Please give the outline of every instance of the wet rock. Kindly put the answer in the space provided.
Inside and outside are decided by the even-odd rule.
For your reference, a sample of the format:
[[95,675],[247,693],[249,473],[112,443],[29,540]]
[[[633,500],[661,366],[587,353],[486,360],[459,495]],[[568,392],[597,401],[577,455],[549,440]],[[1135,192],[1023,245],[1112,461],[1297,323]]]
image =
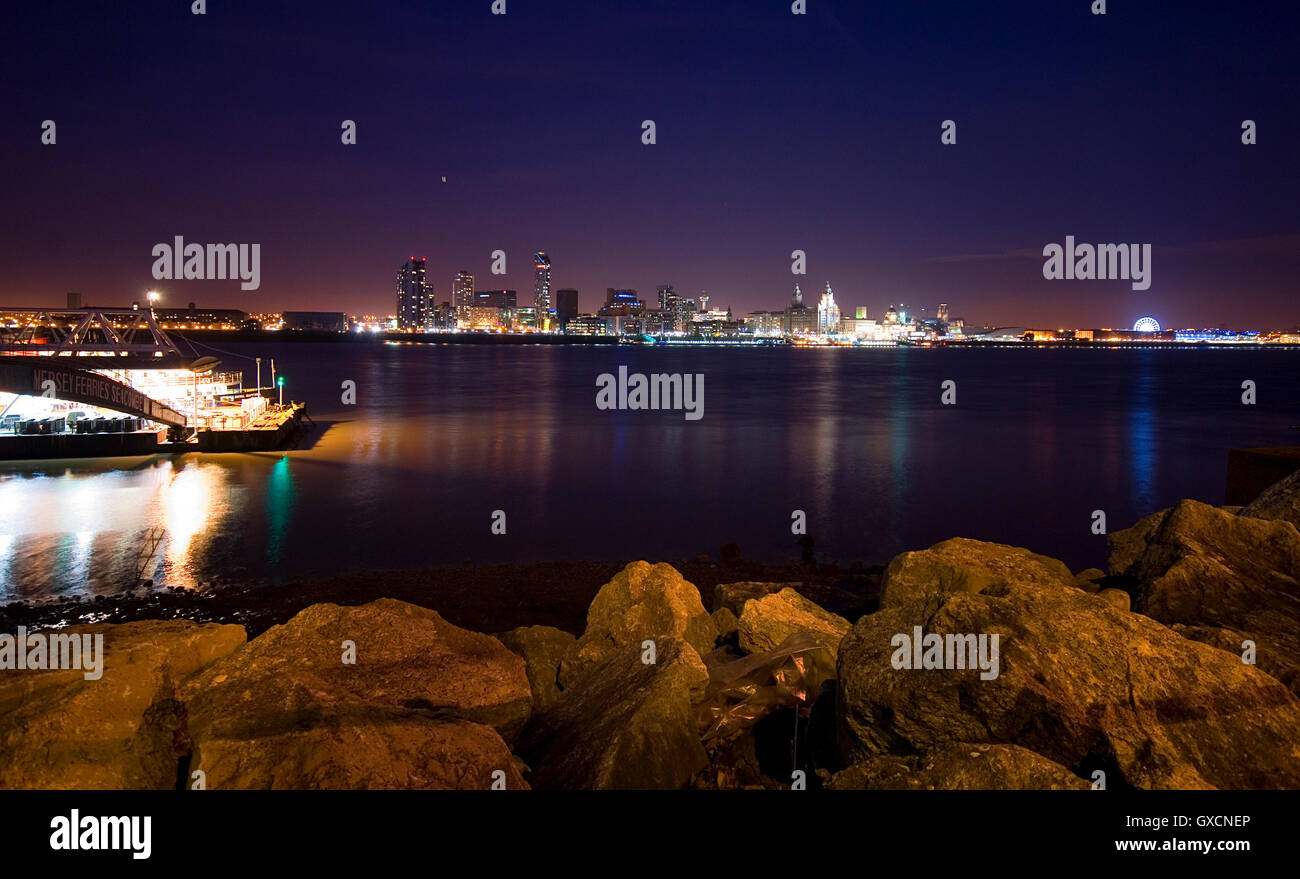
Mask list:
[[533,718],[518,745],[518,751],[533,769],[531,781],[536,788],[593,789],[679,789],[708,764],[696,722],[696,706],[704,697],[709,674],[694,647],[676,639],[656,639],[656,662],[645,665],[640,644],[625,645],[608,654],[550,707]]
[[1099,588],[1099,581],[1107,576],[1105,572],[1095,568],[1089,568],[1074,575],[1073,585],[1087,592],[1094,593],[1098,592]]
[[747,653],[754,654],[776,649],[792,634],[805,631],[833,652],[850,627],[848,621],[823,609],[790,588],[784,588],[775,594],[746,602],[739,619],[739,647]]
[[715,612],[723,608],[729,609],[739,618],[747,601],[776,593],[785,588],[798,588],[802,585],[797,582],[768,582],[744,581],[732,583],[719,584],[715,587],[712,606]]
[[[396,600],[382,599],[355,608],[323,603],[308,607],[284,624],[272,628],[186,682],[181,694],[188,704],[190,733],[198,749],[213,740],[265,736],[287,729],[301,729],[332,721],[331,716],[362,709],[416,710],[488,724],[511,742],[531,714],[532,697],[525,662],[493,637],[457,628],[433,611]],[[343,663],[346,640],[355,644],[355,664]]]
[[188,769],[201,770],[208,790],[359,790],[363,789],[442,790],[488,790],[498,779],[508,789],[528,789],[509,749],[493,727],[455,719],[437,719],[415,713],[375,708],[351,707],[333,711],[312,726],[275,728],[261,724],[241,738],[205,738]]
[[1011,583],[1051,588],[1073,585],[1074,577],[1063,562],[1022,548],[962,538],[952,538],[921,551],[905,552],[895,557],[886,569],[882,588],[881,607],[894,606],[937,593],[956,592],[977,593],[990,586]]
[[951,743],[922,754],[906,756],[884,755],[858,763],[834,775],[826,788],[832,790],[1089,790],[1091,785],[1065,767],[1027,749],[1013,745]]
[[1273,520],[1285,521],[1300,529],[1300,470],[1297,471],[1273,484],[1264,491],[1254,500],[1240,509],[1239,514],[1243,516]]
[[525,659],[528,680],[532,694],[534,710],[541,710],[553,704],[559,696],[558,676],[561,662],[577,641],[575,636],[560,629],[548,626],[528,626],[501,633],[496,636],[511,651]]
[[1300,656],[1300,534],[1290,522],[1228,513],[1187,499],[1170,509],[1147,540],[1145,550],[1128,570],[1139,581],[1135,609],[1163,623],[1230,629],[1256,642],[1261,652],[1293,662]]
[[1131,609],[1131,597],[1129,593],[1120,589],[1110,588],[1101,590],[1098,594],[1098,597],[1106,601],[1112,606],[1118,609],[1126,612]]
[[182,708],[175,695],[180,680],[239,648],[246,640],[242,625],[202,625],[186,621],[143,621],[117,625],[73,626],[43,635],[102,635],[104,672],[98,680],[86,680],[83,670],[11,670],[0,673],[0,788],[85,790],[96,789],[171,789],[176,786],[178,761],[176,738],[182,726]]
[[[987,587],[982,594],[950,592],[887,607],[855,624],[840,646],[838,696],[841,756],[848,764],[891,753],[926,752],[956,742],[1021,745],[1086,777],[1092,768],[1106,769],[1111,788],[1295,788],[1300,786],[1300,749],[1293,734],[1300,722],[1300,701],[1279,682],[1224,652],[1186,639],[1142,615],[1121,612],[1099,598],[1076,590],[1006,585]],[[901,649],[894,635],[912,636],[919,625],[925,634],[999,636],[995,678],[977,668],[894,669],[892,661]]]
[[718,636],[713,621],[703,606],[698,589],[669,564],[639,561],[631,563],[601,588],[588,609],[586,629],[561,665],[560,682],[562,690],[573,686],[585,672],[613,653],[628,645],[639,646],[646,639],[672,638],[684,640],[701,656],[713,649]]

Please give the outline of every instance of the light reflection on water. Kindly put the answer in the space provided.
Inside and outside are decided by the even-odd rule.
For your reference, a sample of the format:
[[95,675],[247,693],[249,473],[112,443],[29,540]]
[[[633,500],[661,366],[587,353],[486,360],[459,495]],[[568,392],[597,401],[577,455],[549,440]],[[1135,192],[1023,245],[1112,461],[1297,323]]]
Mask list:
[[[1062,558],[1075,569],[1104,564],[1105,538],[1091,534],[1091,510],[1104,509],[1112,531],[1183,496],[1221,503],[1228,447],[1287,443],[1300,388],[1291,352],[781,350],[324,345],[228,345],[250,355],[275,356],[294,399],[306,400],[321,429],[308,449],[288,452],[0,464],[0,600],[115,593],[143,578],[158,586],[197,588],[212,582],[271,582],[336,573],[476,562],[694,557],[734,539],[748,558],[783,562],[799,555],[790,527],[792,510],[805,509],[819,558],[885,564],[895,553],[959,535],[1022,545]],[[622,364],[639,372],[705,373],[705,418],[687,423],[678,412],[598,412],[594,404],[595,377]],[[1258,406],[1242,408],[1236,388],[1247,373],[1271,388]],[[357,406],[341,406],[338,387],[345,378],[357,381]],[[941,381],[957,381],[958,406],[940,406]],[[507,535],[491,535],[491,513],[506,510]]]

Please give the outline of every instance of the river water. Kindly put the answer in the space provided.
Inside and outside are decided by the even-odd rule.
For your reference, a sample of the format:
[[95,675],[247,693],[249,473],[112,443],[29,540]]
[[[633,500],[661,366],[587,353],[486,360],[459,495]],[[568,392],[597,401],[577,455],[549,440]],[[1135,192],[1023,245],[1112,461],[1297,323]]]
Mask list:
[[[319,430],[291,452],[38,462],[0,462],[0,600],[114,593],[143,576],[156,584],[192,587],[213,581],[274,583],[332,573],[471,563],[686,558],[735,540],[746,557],[775,562],[797,557],[792,518],[802,510],[820,559],[878,564],[901,552],[959,535],[1020,545],[1063,559],[1074,569],[1105,563],[1104,537],[1092,534],[1093,510],[1103,510],[1112,531],[1184,497],[1222,504],[1228,448],[1296,443],[1300,389],[1293,352],[1284,350],[856,349],[425,345],[366,343],[222,344],[221,369],[244,368],[251,384],[254,356],[274,357],[288,398],[306,402]],[[598,375],[628,372],[704,375],[704,416],[690,421],[679,411],[602,411],[595,406]],[[955,381],[956,405],[941,404],[941,382]],[[1241,385],[1254,380],[1259,402],[1243,406]],[[344,382],[356,382],[356,404],[344,405]]]

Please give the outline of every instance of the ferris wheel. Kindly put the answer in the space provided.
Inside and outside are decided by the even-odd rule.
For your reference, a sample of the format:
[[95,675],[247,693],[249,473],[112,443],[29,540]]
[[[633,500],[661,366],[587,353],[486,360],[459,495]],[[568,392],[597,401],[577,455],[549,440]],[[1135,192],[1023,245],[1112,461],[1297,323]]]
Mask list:
[[1133,331],[1137,332],[1152,333],[1159,332],[1161,329],[1159,322],[1152,317],[1146,316],[1137,320],[1133,326]]

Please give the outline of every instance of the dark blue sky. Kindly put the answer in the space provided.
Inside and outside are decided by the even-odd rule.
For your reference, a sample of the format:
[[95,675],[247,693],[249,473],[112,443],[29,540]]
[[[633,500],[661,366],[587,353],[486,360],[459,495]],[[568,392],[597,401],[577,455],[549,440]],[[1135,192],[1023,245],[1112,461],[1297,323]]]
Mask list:
[[[894,301],[932,308],[941,300],[976,324],[1123,325],[1151,313],[1168,326],[1300,324],[1295,278],[1300,267],[1297,3],[1110,1],[1106,17],[1090,15],[1091,0],[847,2],[808,0],[808,15],[792,16],[788,0],[666,2],[509,0],[506,16],[490,15],[491,2],[209,2],[207,16],[191,15],[188,0],[115,4],[48,1],[7,7],[0,65],[0,148],[5,196],[0,212],[0,304],[59,304],[70,289],[96,304],[124,304],[159,286],[167,304],[392,312],[395,270],[408,255],[427,256],[439,301],[448,297],[455,270],[474,271],[479,286],[531,290],[531,252],[551,253],[554,285],[578,287],[583,311],[596,308],[607,285],[652,291],[661,282],[741,311],[783,307],[796,279],[810,296],[829,279],[844,310],[864,304],[875,318]],[[1155,249],[1152,289],[1134,293],[1126,282],[1043,281],[1041,249],[1073,233],[1080,241],[1152,243]],[[181,234],[192,241],[261,243],[262,288],[244,293],[234,281],[154,282],[150,249]],[[1259,144],[1242,146],[1239,127],[1247,117],[1259,123]],[[792,249],[808,252],[808,277],[790,275]],[[507,251],[509,275],[489,275],[491,251]],[[341,120],[358,122],[358,145],[340,144]],[[958,122],[958,145],[939,144],[943,119]],[[56,120],[58,145],[40,144],[41,120]],[[656,121],[658,144],[641,145],[641,120]]]

